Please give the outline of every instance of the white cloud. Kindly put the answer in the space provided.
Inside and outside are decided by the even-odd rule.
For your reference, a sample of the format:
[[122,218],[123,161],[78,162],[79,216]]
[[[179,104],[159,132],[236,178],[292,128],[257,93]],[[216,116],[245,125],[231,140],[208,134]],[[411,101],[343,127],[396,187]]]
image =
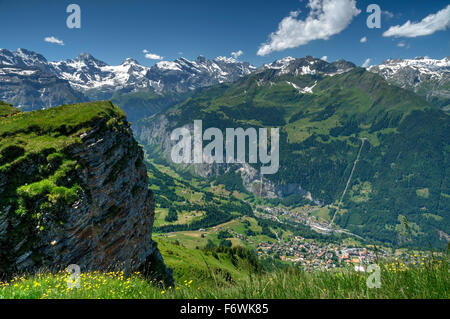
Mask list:
[[367,37],[364,36],[364,37],[360,39],[361,44],[362,43],[366,43],[367,41]]
[[389,19],[393,18],[394,16],[395,15],[391,12],[386,10],[387,11],[382,11],[383,16],[384,15]]
[[414,22],[414,23],[409,20],[403,25],[398,25],[390,27],[387,31],[383,33],[383,37],[405,37],[414,38],[414,37],[430,35],[438,31],[445,30],[450,27],[450,4],[447,7],[438,12],[434,14],[429,15],[419,22]]
[[305,20],[298,20],[297,17],[299,13],[298,11],[291,12],[289,16],[285,17],[280,23],[276,32],[270,34],[268,42],[260,45],[257,55],[264,56],[276,51],[280,51],[305,45],[311,41],[321,39],[327,40],[332,36],[338,34],[345,29],[351,22],[361,11],[357,9],[355,0],[309,0],[307,6],[311,9]]
[[328,56],[323,56],[321,59],[321,60],[326,61],[328,61]]
[[368,59],[366,59],[364,63],[362,65],[363,68],[368,68],[370,66],[371,60],[369,57]]
[[51,36],[49,37],[45,37],[44,40],[46,42],[53,43],[64,46],[64,42],[62,40],[55,38],[57,37]]
[[162,56],[152,53],[145,49],[142,51],[145,55],[145,58],[155,60],[162,60],[163,58]]
[[233,52],[231,53],[231,57],[232,55],[236,60],[239,56],[243,55],[244,52],[241,50],[237,50],[239,51]]
[[403,42],[400,42],[396,45],[399,47],[404,47],[407,45]]

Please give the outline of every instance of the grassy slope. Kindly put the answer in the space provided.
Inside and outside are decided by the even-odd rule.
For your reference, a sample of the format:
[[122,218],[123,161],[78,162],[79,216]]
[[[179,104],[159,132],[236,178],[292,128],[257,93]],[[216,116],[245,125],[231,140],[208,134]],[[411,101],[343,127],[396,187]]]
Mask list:
[[11,105],[0,100],[0,117],[4,117],[19,113],[21,111],[16,108],[15,108]]
[[76,139],[76,135],[87,131],[92,123],[101,118],[123,118],[125,115],[120,109],[105,101],[62,106],[39,111],[28,112],[12,117],[0,119],[0,136],[2,140],[0,151],[9,145],[21,145],[27,151],[39,152],[48,147],[52,147],[58,150],[64,148]]
[[[166,167],[156,164],[148,163],[149,186],[154,193],[156,202],[154,232],[191,231],[214,226],[238,217],[244,214],[252,214],[250,207],[242,201],[233,197],[227,197],[196,186],[195,183],[188,182],[172,170]],[[170,208],[177,211],[177,219],[172,221],[166,219]]]
[[152,299],[165,298],[183,298],[187,299],[204,298],[285,298],[293,299],[310,298],[437,298],[450,299],[450,285],[448,273],[448,260],[438,258],[424,259],[423,264],[406,266],[395,262],[381,264],[381,287],[370,289],[366,283],[370,273],[359,273],[352,270],[342,270],[335,272],[314,271],[310,273],[294,269],[275,270],[266,272],[252,271],[245,259],[238,259],[234,266],[229,254],[219,252],[216,257],[202,250],[194,250],[160,239],[159,246],[168,266],[173,267],[176,280],[176,289],[162,289],[147,281],[138,274],[127,277],[122,273],[90,273],[82,274],[80,288],[68,289],[66,273],[26,276],[7,283],[0,283],[0,298],[148,298]]

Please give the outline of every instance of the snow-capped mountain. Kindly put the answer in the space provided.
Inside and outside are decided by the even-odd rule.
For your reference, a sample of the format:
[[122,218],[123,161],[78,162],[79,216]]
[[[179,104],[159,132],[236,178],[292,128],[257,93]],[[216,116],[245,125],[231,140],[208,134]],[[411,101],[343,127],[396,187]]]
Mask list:
[[14,52],[4,49],[0,49],[0,64],[3,68],[5,66],[28,67],[35,67],[39,68],[43,70],[48,70],[48,62],[45,57],[37,53],[24,49],[20,48]]
[[54,73],[60,78],[66,80],[76,89],[82,91],[99,88],[106,87],[118,88],[128,86],[144,87],[148,86],[148,81],[145,76],[150,68],[139,65],[138,62],[132,59],[126,59],[121,65],[115,66],[111,66],[87,53],[83,53],[73,59],[49,63]]
[[424,97],[429,101],[442,108],[448,108],[450,105],[450,56],[440,60],[423,57],[412,59],[390,59],[383,62],[382,64],[370,67],[369,71],[376,73],[380,75],[390,82],[403,88],[411,90]]
[[[142,66],[135,60],[129,58],[119,65],[110,65],[86,53],[81,54],[75,58],[62,61],[52,62],[47,61],[45,57],[35,52],[24,49],[19,49],[13,52],[1,48],[0,53],[0,71],[4,81],[15,74],[20,74],[21,78],[16,78],[18,88],[20,81],[24,85],[27,76],[42,74],[54,77],[64,83],[68,83],[71,89],[82,93],[92,98],[111,98],[116,91],[124,89],[128,92],[143,89],[149,89],[158,94],[173,93],[184,93],[203,87],[226,82],[232,82],[256,70],[253,66],[246,62],[241,62],[231,58],[218,57],[210,61],[201,55],[194,62],[184,58],[180,58],[174,61],[161,61],[150,67]],[[39,99],[34,98],[32,103],[23,96],[21,105],[48,106],[53,103],[48,100],[39,104]],[[12,97],[17,94],[17,89],[11,91],[0,93],[0,99],[13,103]]]
[[172,62],[164,61],[159,62],[154,66],[150,68],[147,74],[147,78],[157,85],[152,85],[158,91],[168,90],[174,92],[181,93],[216,84],[228,82],[232,82],[256,70],[255,67],[246,62],[240,62],[232,58],[218,57],[212,60],[209,60],[200,55],[194,62],[184,58],[180,58]]
[[57,77],[52,71],[46,59],[41,55],[21,48],[14,53],[0,48],[0,99],[19,107],[26,107],[33,109],[71,103],[83,102],[89,100],[83,94],[76,90],[66,81]]
[[278,76],[287,74],[294,75],[311,75],[320,74],[332,76],[338,74],[349,71],[356,66],[352,63],[342,60],[330,63],[320,59],[315,58],[311,56],[307,56],[304,58],[299,58],[287,57],[280,60],[277,60],[270,64],[266,64],[259,68],[257,72],[262,72],[266,70],[275,70],[275,75]]

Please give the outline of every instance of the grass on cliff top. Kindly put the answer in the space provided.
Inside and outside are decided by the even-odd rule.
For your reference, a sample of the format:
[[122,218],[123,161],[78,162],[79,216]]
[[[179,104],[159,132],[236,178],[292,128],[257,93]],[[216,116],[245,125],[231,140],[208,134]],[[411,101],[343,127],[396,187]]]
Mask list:
[[[43,273],[32,276],[18,277],[9,282],[0,283],[0,298],[9,299],[25,298],[30,299],[56,299],[60,298],[69,299],[75,298],[94,299],[196,299],[236,298],[251,299],[343,299],[347,298],[358,299],[370,298],[377,299],[424,299],[431,298],[446,299],[450,298],[450,282],[448,274],[448,259],[435,257],[422,259],[415,265],[405,265],[400,262],[392,262],[381,264],[381,288],[371,288],[367,287],[367,280],[371,274],[358,272],[351,269],[341,269],[337,271],[320,271],[306,272],[299,269],[287,268],[264,272],[255,272],[239,265],[233,266],[230,260],[226,261],[225,255],[219,252],[217,259],[201,250],[182,249],[172,243],[164,243],[160,240],[159,244],[167,266],[174,268],[175,287],[161,288],[145,279],[138,272],[127,277],[121,272],[100,272],[82,273],[79,283],[79,288],[69,288],[67,283],[70,278],[65,271],[54,274]],[[223,280],[227,271],[231,273],[231,278]],[[168,255],[172,250],[172,256]]]
[[[89,130],[93,122],[100,119],[106,119],[110,125],[116,120],[123,119],[125,115],[122,110],[115,106],[109,101],[94,102],[62,106],[36,111],[16,114],[12,116],[4,117],[0,117],[0,166],[16,159],[18,155],[25,158],[28,153],[38,153],[45,149],[51,148],[58,151],[79,140],[78,135]],[[0,105],[0,114],[4,107]]]
[[0,117],[4,117],[15,114],[20,112],[20,110],[14,107],[13,106],[2,101],[0,101]]
[[69,105],[65,105],[48,109],[22,113],[16,116],[0,119],[0,137],[5,138],[19,134],[29,134],[36,133],[40,135],[53,133],[68,134],[73,133],[74,130],[85,126],[100,118],[123,117],[125,116],[124,112],[108,101],[93,102]]

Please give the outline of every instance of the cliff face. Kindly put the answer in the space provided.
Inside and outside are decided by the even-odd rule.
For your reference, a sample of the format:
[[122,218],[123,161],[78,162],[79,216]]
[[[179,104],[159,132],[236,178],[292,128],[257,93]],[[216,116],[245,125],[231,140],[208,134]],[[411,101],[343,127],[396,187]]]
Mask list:
[[[225,163],[221,164],[214,163],[212,164],[175,164],[178,168],[186,170],[191,169],[197,175],[206,178],[214,176],[218,176],[228,171],[233,171],[241,176],[243,185],[249,192],[269,198],[285,197],[294,194],[299,194],[320,204],[320,202],[313,199],[310,193],[302,188],[299,184],[280,185],[261,175],[258,170],[246,163],[242,164],[229,164]],[[170,139],[171,132],[174,128],[164,114],[162,114],[140,121],[133,123],[133,129],[138,140],[143,144],[156,151],[157,155],[162,157],[169,163],[171,163],[171,153],[172,147],[177,143]],[[182,126],[193,132],[193,124],[190,123]]]
[[[151,237],[154,217],[153,194],[148,188],[148,179],[141,148],[133,138],[131,130],[122,113],[106,101],[105,112],[74,128],[69,140],[58,149],[43,149],[37,154],[30,152],[14,160],[9,168],[0,171],[0,191],[2,195],[0,207],[0,242],[2,262],[0,266],[0,272],[10,273],[43,267],[52,269],[77,264],[83,270],[123,270],[129,272],[140,270],[168,283],[172,282],[171,272],[164,265],[161,255]],[[14,185],[18,199],[7,185],[16,184],[17,172],[20,172],[21,185]],[[47,182],[55,184],[48,187],[41,186]],[[60,154],[59,166],[57,161],[54,154]]]

